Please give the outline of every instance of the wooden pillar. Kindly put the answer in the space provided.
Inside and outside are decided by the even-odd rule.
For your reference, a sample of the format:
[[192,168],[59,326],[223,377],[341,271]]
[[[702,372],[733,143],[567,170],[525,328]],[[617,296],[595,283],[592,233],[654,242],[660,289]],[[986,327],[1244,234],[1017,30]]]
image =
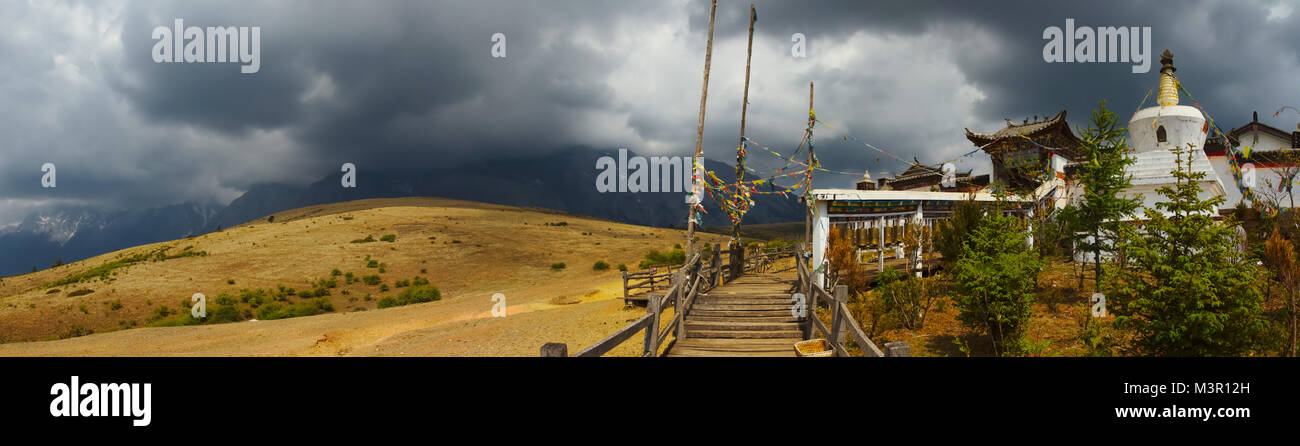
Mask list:
[[[755,5],[751,4],[751,19],[749,25],[749,31],[747,57],[745,72],[744,90],[742,101],[742,114],[740,130],[740,142],[741,147],[745,147],[745,129],[751,64],[754,27],[756,19]],[[743,186],[744,170],[744,157],[743,152],[738,151],[737,155],[736,174],[737,185],[735,191],[738,199]],[[740,241],[740,235],[739,234],[741,222],[743,215],[738,215],[738,219],[733,224],[733,240]]]
[[831,303],[832,307],[831,341],[833,345],[840,345],[844,342],[847,326],[845,319],[848,315],[843,314],[841,310],[844,306],[840,304],[846,304],[848,292],[846,285],[837,285],[833,292],[834,302]]
[[713,0],[711,5],[705,63],[703,74],[703,83],[698,120],[696,149],[692,167],[692,194],[689,205],[687,232],[686,254],[688,258],[695,253],[694,237],[698,202],[702,204],[701,183],[705,180],[698,176],[694,164],[703,164],[702,141],[702,136],[704,125],[710,69],[717,0]]
[[915,248],[915,259],[916,277],[921,279],[923,268],[923,250],[925,232],[924,229],[924,217],[922,201],[918,201],[916,214],[912,223],[915,227],[917,244]]
[[[675,330],[674,336],[679,341],[686,337],[685,317],[686,315],[686,298],[690,291],[690,288],[693,284],[693,278],[697,275],[688,271],[684,273],[680,270],[675,278],[682,281],[675,296],[674,305],[674,326]],[[697,262],[696,271],[698,271],[699,267],[702,262]]]
[[809,140],[808,160],[807,164],[809,171],[807,190],[811,193],[805,197],[806,215],[805,243],[806,249],[812,249],[812,236],[813,234],[811,225],[815,223],[813,217],[815,202],[811,194],[812,188],[812,168],[814,159],[814,155],[811,140],[813,127],[815,123],[813,113],[814,113],[813,102],[814,84],[810,81],[809,106],[809,126],[807,131]]
[[910,357],[910,346],[904,341],[895,341],[884,344],[884,353],[886,357]]
[[651,315],[651,320],[646,329],[645,340],[643,352],[643,356],[648,356],[652,357],[657,356],[658,352],[657,336],[659,329],[659,320],[661,315],[660,306],[660,298],[651,294],[647,300],[647,313]]
[[563,343],[556,343],[553,342],[542,345],[540,353],[542,357],[568,357],[567,345]]
[[879,236],[878,239],[878,272],[884,272],[884,260],[885,238],[885,217],[877,217],[876,222]]
[[813,317],[816,317],[816,296],[813,292],[813,272],[807,263],[807,257],[803,256],[802,252],[798,252],[798,263],[803,264],[803,273],[800,277],[800,291],[803,295],[803,303],[806,307],[803,310],[803,341],[813,338]]

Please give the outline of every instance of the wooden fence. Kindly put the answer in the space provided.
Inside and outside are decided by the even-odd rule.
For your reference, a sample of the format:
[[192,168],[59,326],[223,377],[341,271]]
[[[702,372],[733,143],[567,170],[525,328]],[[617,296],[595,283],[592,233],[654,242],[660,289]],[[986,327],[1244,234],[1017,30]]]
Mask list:
[[[730,280],[725,273],[729,266],[722,263],[722,252],[716,244],[706,265],[702,254],[695,255],[672,274],[669,289],[661,296],[651,294],[647,301],[647,310],[645,315],[592,345],[572,355],[578,357],[598,357],[607,353],[632,338],[638,333],[644,332],[642,356],[658,356],[661,348],[670,335],[677,339],[685,338],[685,319],[697,296]],[[548,343],[541,348],[541,356],[569,356],[566,344]],[[671,321],[662,328],[660,322],[667,308],[674,308],[674,315]]]
[[[910,356],[910,347],[903,341],[887,343],[884,350],[880,349],[867,335],[853,316],[847,305],[848,288],[844,285],[835,286],[833,294],[828,292],[814,280],[815,276],[809,268],[804,255],[795,255],[798,272],[798,281],[794,289],[805,295],[807,310],[803,322],[804,339],[823,338],[831,344],[836,356],[846,357],[851,355],[846,346],[846,341],[851,338],[866,357]],[[831,315],[830,328],[818,318],[816,313],[825,304]]]
[[[647,301],[646,314],[596,343],[572,355],[576,357],[597,357],[605,354],[644,331],[642,357],[656,357],[670,336],[679,339],[686,337],[684,322],[697,296],[732,280],[732,266],[721,261],[723,252],[715,246],[710,261],[705,262],[702,255],[697,254],[672,274],[671,285],[663,296],[652,295]],[[849,335],[868,357],[909,356],[909,346],[903,341],[886,344],[886,350],[881,350],[868,338],[847,307],[847,287],[837,286],[834,294],[829,293],[819,284],[814,283],[803,253],[793,249],[789,251],[745,255],[752,260],[744,260],[744,273],[765,272],[780,258],[793,256],[799,273],[794,288],[806,296],[808,310],[802,321],[804,339],[811,339],[815,331],[832,344],[836,356],[851,356],[845,345]],[[547,343],[541,347],[541,357],[569,357],[567,345],[560,343]],[[816,317],[816,310],[822,305],[828,306],[832,316],[831,327],[827,326]],[[661,327],[660,323],[666,308],[674,308],[673,320]]]
[[672,276],[682,267],[679,265],[653,265],[648,271],[628,273],[630,272],[622,272],[623,286],[623,298],[628,306],[634,302],[647,301],[652,293],[670,288],[672,284]]

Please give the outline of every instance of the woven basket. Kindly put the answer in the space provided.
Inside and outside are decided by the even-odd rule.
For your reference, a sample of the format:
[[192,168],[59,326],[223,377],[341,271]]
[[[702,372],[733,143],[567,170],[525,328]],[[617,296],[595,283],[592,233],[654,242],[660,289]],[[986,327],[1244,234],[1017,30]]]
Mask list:
[[830,357],[834,355],[834,351],[829,342],[824,339],[813,339],[811,340],[801,341],[794,344],[794,349],[798,357]]

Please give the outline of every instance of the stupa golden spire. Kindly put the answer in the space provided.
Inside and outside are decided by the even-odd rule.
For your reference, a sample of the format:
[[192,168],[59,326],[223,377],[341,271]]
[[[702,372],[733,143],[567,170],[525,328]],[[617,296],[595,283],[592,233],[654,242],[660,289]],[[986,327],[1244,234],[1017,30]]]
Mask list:
[[1173,56],[1169,50],[1165,49],[1161,58],[1162,67],[1160,71],[1160,81],[1157,101],[1160,106],[1173,106],[1179,104],[1179,95],[1176,81],[1173,75],[1177,68],[1172,66]]

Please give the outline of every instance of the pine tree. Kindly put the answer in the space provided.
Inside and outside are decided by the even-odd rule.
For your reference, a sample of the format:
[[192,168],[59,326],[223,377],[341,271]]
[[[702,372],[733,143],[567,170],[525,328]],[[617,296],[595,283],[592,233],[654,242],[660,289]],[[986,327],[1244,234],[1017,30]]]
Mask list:
[[1094,263],[1094,290],[1101,290],[1102,262],[1102,252],[1114,252],[1111,244],[1122,237],[1120,233],[1127,225],[1120,219],[1134,213],[1140,205],[1140,198],[1125,198],[1121,193],[1132,185],[1124,169],[1135,161],[1126,155],[1129,150],[1126,138],[1127,132],[1114,112],[1107,109],[1105,101],[1101,101],[1089,120],[1092,126],[1080,130],[1085,158],[1081,163],[1077,178],[1083,189],[1083,197],[1079,203],[1063,212],[1062,218],[1068,221],[1076,251],[1091,252]]
[[1214,222],[1217,206],[1225,200],[1221,195],[1201,201],[1199,181],[1205,174],[1192,171],[1192,156],[1182,157],[1187,152],[1176,150],[1179,165],[1172,173],[1177,181],[1175,185],[1161,187],[1157,192],[1168,200],[1146,210],[1142,234],[1127,241],[1125,248],[1132,267],[1120,271],[1121,278],[1108,294],[1108,307],[1116,316],[1115,327],[1131,331],[1135,337],[1130,352],[1144,355],[1165,356],[1236,356],[1258,351],[1267,328],[1262,311],[1262,297],[1255,285],[1258,275],[1254,265],[1236,250],[1236,233],[1232,222]]
[[1030,319],[1037,276],[1042,267],[1036,252],[1026,242],[1023,222],[1014,217],[1006,215],[994,208],[981,218],[976,226],[970,229],[956,264],[955,273],[958,294],[953,299],[960,312],[957,318],[970,329],[985,332],[990,335],[995,353],[999,355],[1012,355],[1022,352],[1023,329]]

